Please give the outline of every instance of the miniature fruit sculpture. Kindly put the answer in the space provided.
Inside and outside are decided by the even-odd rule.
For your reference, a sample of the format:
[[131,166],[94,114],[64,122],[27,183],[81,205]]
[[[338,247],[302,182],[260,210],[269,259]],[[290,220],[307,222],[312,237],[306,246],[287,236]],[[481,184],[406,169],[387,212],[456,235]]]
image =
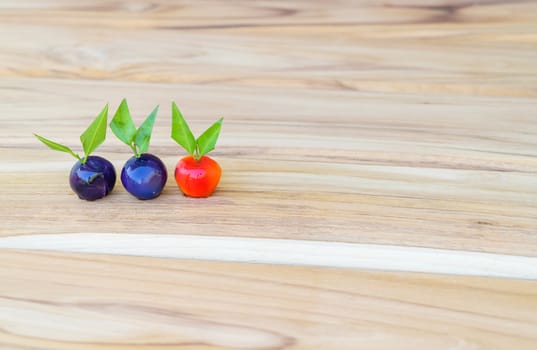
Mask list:
[[218,163],[206,154],[214,149],[221,129],[223,118],[221,118],[211,126],[196,139],[192,133],[176,104],[172,101],[172,128],[171,137],[190,154],[182,158],[177,164],[175,171],[175,179],[180,189],[186,196],[195,197],[208,197],[213,193],[219,183],[222,171]]
[[70,186],[80,199],[91,201],[99,199],[104,197],[112,191],[116,181],[116,173],[112,163],[102,157],[89,155],[106,139],[108,107],[108,103],[100,113],[80,137],[83,148],[84,154],[82,158],[68,147],[35,134],[36,138],[52,149],[70,154],[77,159],[71,170],[69,180]]
[[167,171],[164,163],[156,156],[147,152],[148,150],[152,131],[158,109],[158,106],[154,109],[137,130],[135,126],[128,108],[127,101],[123,99],[114,116],[110,124],[111,129],[117,137],[131,148],[134,154],[125,164],[121,173],[121,181],[125,189],[131,194],[137,198],[142,200],[153,199],[161,194],[167,180]]

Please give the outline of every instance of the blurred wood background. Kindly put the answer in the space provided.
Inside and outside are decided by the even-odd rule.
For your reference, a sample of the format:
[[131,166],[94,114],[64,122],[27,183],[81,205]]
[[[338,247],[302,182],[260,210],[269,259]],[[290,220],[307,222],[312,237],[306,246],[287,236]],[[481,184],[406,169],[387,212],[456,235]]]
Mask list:
[[[0,349],[483,349],[534,349],[537,339],[537,25],[537,1],[396,0],[392,1],[133,1],[1,0],[0,13]],[[184,152],[170,138],[170,102],[175,100],[197,134],[219,117],[225,117],[221,137],[213,156],[223,167],[223,178],[214,197],[202,200],[182,197],[171,175],[164,193],[152,202],[133,199],[118,182],[111,196],[96,202],[79,201],[68,186],[68,173],[75,159],[47,149],[31,135],[35,132],[80,150],[78,136],[107,101],[112,114],[125,96],[138,124],[158,103],[160,107],[150,151],[163,159],[170,173]],[[140,251],[128,238],[144,233],[156,241],[165,237],[224,237],[238,244],[258,242],[257,250],[264,251],[263,238],[268,239],[263,261],[240,259],[240,252],[214,246],[214,255],[189,257],[179,239],[167,250],[151,246]],[[313,255],[329,243],[348,243],[348,250],[389,247],[419,253],[409,262],[379,255],[372,261],[320,255],[314,263],[292,257]],[[111,134],[96,153],[109,158],[119,171],[131,152]],[[447,273],[436,273],[432,253],[442,251],[446,256]],[[298,242],[310,242],[306,251],[288,251],[291,260],[284,260],[277,249],[300,246]],[[473,270],[466,253],[472,253],[491,269]],[[468,273],[454,269],[467,262]]]

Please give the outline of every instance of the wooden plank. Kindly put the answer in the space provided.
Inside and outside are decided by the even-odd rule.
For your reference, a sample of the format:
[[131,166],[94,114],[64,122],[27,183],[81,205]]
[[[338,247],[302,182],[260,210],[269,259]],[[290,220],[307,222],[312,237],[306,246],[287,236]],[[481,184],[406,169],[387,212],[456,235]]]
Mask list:
[[317,268],[241,264],[133,257],[1,251],[0,313],[3,317],[0,333],[0,346],[4,349],[256,349],[354,349],[358,346],[369,349],[452,349],[533,349],[537,338],[537,282],[469,277],[450,277],[422,274],[373,272]]

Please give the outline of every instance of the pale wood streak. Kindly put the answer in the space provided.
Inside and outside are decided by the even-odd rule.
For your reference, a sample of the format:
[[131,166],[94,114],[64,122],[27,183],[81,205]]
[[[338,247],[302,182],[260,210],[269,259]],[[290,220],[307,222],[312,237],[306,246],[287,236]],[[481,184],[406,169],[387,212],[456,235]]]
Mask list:
[[142,234],[79,233],[75,234],[39,234],[0,238],[0,249],[17,249],[62,252],[126,255],[182,259],[190,259],[235,262],[349,268],[411,272],[436,273],[440,274],[516,278],[537,280],[537,258],[485,253],[465,252],[460,251],[383,245],[359,244],[319,241],[310,241],[208,236]]

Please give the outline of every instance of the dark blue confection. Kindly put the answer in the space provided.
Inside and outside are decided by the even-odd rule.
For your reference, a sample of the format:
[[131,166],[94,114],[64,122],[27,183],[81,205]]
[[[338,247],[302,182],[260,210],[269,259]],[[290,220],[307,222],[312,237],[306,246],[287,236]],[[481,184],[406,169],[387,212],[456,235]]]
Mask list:
[[121,175],[121,180],[123,185],[127,191],[137,198],[143,200],[155,198],[160,195],[167,181],[167,171],[163,162],[157,157],[151,154],[145,153],[140,155],[140,157],[133,157],[128,160],[122,170]]

